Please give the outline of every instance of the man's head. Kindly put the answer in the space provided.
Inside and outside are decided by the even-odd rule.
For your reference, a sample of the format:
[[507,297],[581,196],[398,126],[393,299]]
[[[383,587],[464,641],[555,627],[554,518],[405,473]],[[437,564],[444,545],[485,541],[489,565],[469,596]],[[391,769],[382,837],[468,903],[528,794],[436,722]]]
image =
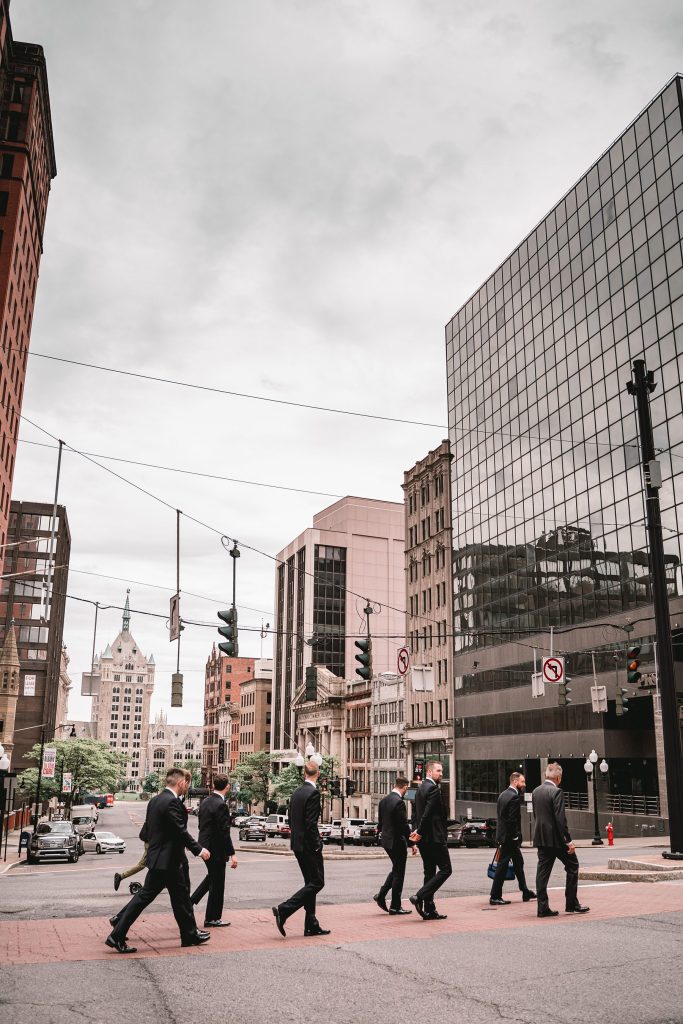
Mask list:
[[309,759],[304,766],[304,775],[307,780],[314,782],[317,780],[319,773],[319,766],[313,761]]
[[525,788],[525,778],[523,774],[519,772],[512,772],[510,776],[510,786],[515,788],[521,790]]
[[394,788],[399,791],[403,798],[409,786],[409,781],[403,776],[399,775],[396,779]]
[[230,784],[227,776],[220,774],[214,777],[214,790],[220,792],[221,794],[225,794],[229,788]]
[[436,783],[440,782],[443,776],[443,768],[442,763],[434,760],[427,761],[426,770],[426,775]]
[[546,779],[549,779],[559,786],[562,779],[562,768],[558,763],[552,762],[546,766],[545,775]]
[[184,796],[189,786],[186,777],[185,770],[180,768],[170,768],[166,775],[166,786],[174,790],[178,796]]

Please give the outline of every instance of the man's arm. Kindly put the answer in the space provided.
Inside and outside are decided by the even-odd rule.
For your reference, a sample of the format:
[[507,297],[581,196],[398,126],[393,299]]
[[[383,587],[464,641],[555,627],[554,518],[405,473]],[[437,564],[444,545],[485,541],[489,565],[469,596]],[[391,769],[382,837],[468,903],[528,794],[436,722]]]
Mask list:
[[572,839],[568,827],[565,810],[565,801],[563,791],[556,787],[552,794],[553,811],[560,834],[564,842],[568,845],[572,844]]
[[440,797],[439,791],[437,786],[433,785],[426,796],[425,803],[422,815],[415,828],[414,833],[422,837],[425,833],[425,829],[430,825],[436,814]]
[[400,800],[397,805],[396,812],[396,835],[403,835],[407,840],[411,833],[411,828],[408,822],[406,805],[404,801]]
[[203,853],[202,848],[196,840],[190,835],[185,826],[184,815],[179,801],[173,800],[168,804],[167,813],[167,819],[172,833],[174,833],[176,838],[181,840],[185,848],[189,849],[196,857]]
[[225,850],[229,856],[235,857],[235,850],[232,842],[230,830],[230,814],[227,807],[224,803],[218,806],[216,820],[217,828],[222,839],[225,845]]
[[316,850],[322,849],[322,843],[318,829],[318,821],[320,809],[320,795],[318,789],[314,788],[312,793],[306,801],[304,812],[304,833]]

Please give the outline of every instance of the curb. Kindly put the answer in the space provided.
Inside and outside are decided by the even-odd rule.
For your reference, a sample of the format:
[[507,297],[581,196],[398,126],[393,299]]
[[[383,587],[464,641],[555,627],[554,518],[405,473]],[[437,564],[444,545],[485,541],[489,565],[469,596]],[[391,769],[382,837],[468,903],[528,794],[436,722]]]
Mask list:
[[[384,859],[384,853],[371,853],[373,852],[355,853],[327,852],[327,848],[323,848],[323,853],[325,861],[336,860],[348,860],[350,861]],[[290,849],[283,849],[269,848],[266,846],[256,846],[256,848],[239,846],[237,849],[240,853],[256,853],[280,856],[293,857],[294,855]]]
[[672,881],[683,880],[683,870],[632,871],[626,870],[612,870],[608,869],[598,870],[580,869],[579,880],[636,882],[653,883],[664,881]]

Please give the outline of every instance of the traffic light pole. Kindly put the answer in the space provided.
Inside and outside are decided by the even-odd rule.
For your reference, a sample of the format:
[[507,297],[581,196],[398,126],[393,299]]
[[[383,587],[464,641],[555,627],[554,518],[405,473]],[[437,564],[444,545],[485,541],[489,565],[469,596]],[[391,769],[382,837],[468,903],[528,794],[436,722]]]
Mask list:
[[645,360],[639,359],[633,361],[632,380],[627,383],[627,391],[636,398],[643,470],[646,486],[646,514],[650,553],[650,563],[656,632],[665,765],[671,850],[663,852],[663,857],[676,860],[683,859],[683,755],[674,669],[672,639],[666,581],[661,516],[658,489],[661,484],[656,460],[649,401],[649,393],[655,389],[654,374],[646,371]]

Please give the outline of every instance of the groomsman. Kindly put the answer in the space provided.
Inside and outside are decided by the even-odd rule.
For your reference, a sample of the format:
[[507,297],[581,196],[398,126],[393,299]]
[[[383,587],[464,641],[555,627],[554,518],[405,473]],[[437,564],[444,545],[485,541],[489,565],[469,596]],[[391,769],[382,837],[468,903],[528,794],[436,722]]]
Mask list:
[[305,910],[304,936],[323,936],[331,933],[321,927],[316,917],[316,896],[324,888],[324,869],[321,840],[318,828],[321,802],[317,784],[319,772],[318,766],[310,760],[304,767],[304,782],[294,793],[290,801],[289,814],[291,833],[291,846],[303,875],[304,886],[284,902],[271,908],[281,936],[286,937],[284,925],[288,918],[303,906]]
[[510,777],[510,785],[498,796],[497,807],[497,820],[496,839],[500,847],[499,858],[490,893],[490,905],[509,905],[511,901],[503,899],[502,892],[508,865],[511,860],[524,903],[536,899],[536,894],[527,886],[524,870],[524,862],[520,847],[522,842],[521,807],[525,784],[525,776],[519,772],[513,772]]
[[443,768],[440,762],[429,760],[426,767],[426,777],[416,794],[415,809],[415,819],[417,823],[414,832],[409,836],[410,840],[419,844],[418,849],[423,861],[424,884],[410,900],[418,913],[424,920],[443,920],[448,916],[438,913],[434,900],[434,895],[452,873],[452,868],[447,845],[447,819],[439,784],[443,776]]
[[583,914],[589,912],[589,907],[581,905],[578,898],[579,863],[568,827],[566,818],[564,794],[560,787],[562,779],[562,767],[556,763],[549,763],[546,769],[544,782],[533,791],[532,798],[535,823],[533,842],[538,851],[538,861],[536,883],[538,898],[537,912],[539,917],[555,917],[559,912],[550,909],[547,888],[554,863],[558,858],[564,865],[566,874],[565,897],[565,912]]
[[199,809],[199,827],[198,842],[210,851],[211,859],[206,863],[207,875],[195,890],[191,897],[191,901],[195,906],[208,891],[204,924],[205,928],[228,926],[230,922],[223,922],[222,918],[227,860],[231,859],[231,868],[236,870],[238,863],[230,833],[230,814],[225,802],[229,789],[229,781],[226,775],[217,775],[214,780],[214,792],[203,801]]
[[[380,842],[391,860],[392,868],[377,894],[373,898],[381,910],[393,915],[402,915],[411,914],[410,910],[401,908],[401,898],[406,868],[408,841],[411,830],[408,822],[404,798],[410,782],[405,778],[398,775],[392,792],[380,801],[378,811],[378,822],[381,835]],[[390,908],[386,904],[386,897],[390,889],[392,894]],[[417,848],[412,846],[412,854],[417,855]]]

